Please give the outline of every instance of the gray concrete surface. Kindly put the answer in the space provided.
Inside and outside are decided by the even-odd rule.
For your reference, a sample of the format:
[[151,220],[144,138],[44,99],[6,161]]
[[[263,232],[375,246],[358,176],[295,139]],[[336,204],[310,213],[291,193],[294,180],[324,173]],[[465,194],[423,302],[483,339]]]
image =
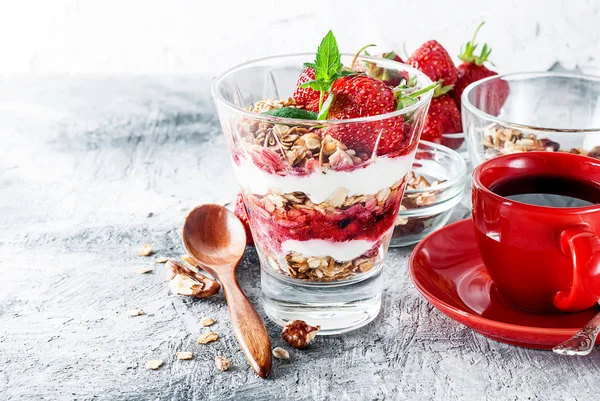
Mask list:
[[[390,251],[386,267],[387,285],[382,313],[371,325],[350,334],[318,338],[307,351],[292,350],[290,363],[275,361],[272,376],[266,381],[256,377],[247,365],[229,327],[223,294],[203,301],[170,296],[163,277],[164,266],[137,255],[138,247],[149,241],[159,256],[177,257],[183,253],[178,235],[186,212],[198,203],[231,201],[236,191],[225,146],[209,93],[209,79],[199,77],[65,76],[28,79],[0,77],[0,400],[479,400],[598,400],[600,389],[600,353],[583,358],[560,357],[549,352],[522,349],[491,341],[454,322],[431,307],[418,293],[407,276],[408,249]],[[240,271],[241,283],[253,301],[259,300],[259,271],[256,253],[250,249]],[[203,330],[198,319],[211,315],[217,322],[213,329],[222,336],[217,342],[203,346],[194,341]],[[213,361],[216,354],[230,357],[233,367],[228,373],[215,370]],[[278,327],[268,321],[268,329],[275,346],[285,346]],[[143,368],[146,359],[164,359],[163,367],[153,372]],[[174,355],[179,350],[195,352],[192,361],[177,361]],[[141,307],[147,315],[129,318],[125,311]],[[152,274],[138,275],[135,269],[148,266],[155,268]],[[467,215],[467,208],[455,212],[454,220]]]

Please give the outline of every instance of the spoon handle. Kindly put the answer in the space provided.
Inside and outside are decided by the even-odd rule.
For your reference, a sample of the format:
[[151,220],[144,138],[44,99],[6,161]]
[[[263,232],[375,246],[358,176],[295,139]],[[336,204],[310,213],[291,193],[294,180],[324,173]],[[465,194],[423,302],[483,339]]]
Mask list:
[[224,290],[227,301],[229,312],[234,333],[247,359],[251,366],[260,377],[265,378],[271,373],[272,364],[272,354],[271,343],[265,325],[263,321],[239,285],[235,277],[235,272],[218,275]]
[[600,332],[600,313],[598,313],[575,335],[561,344],[553,348],[553,352],[563,355],[577,355],[584,356],[589,354],[594,347],[597,338]]

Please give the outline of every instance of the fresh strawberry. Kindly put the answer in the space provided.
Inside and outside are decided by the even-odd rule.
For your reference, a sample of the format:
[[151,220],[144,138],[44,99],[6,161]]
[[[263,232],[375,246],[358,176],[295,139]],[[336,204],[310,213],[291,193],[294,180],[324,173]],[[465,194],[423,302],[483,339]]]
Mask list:
[[346,119],[377,115],[391,112],[395,110],[396,106],[396,99],[392,88],[388,86],[384,83],[376,79],[363,74],[345,76],[337,79],[332,86],[331,92],[335,95],[328,112],[328,119]]
[[234,213],[241,221],[244,226],[246,233],[246,245],[253,245],[254,243],[249,225],[249,222],[247,213],[243,198],[241,193],[238,193],[235,206]]
[[386,52],[381,55],[382,58],[393,60],[402,63],[404,63],[403,59],[395,52],[393,51],[389,51],[391,52]]
[[435,40],[430,40],[422,45],[408,58],[407,63],[425,73],[432,81],[437,82],[442,81],[443,86],[451,85],[455,83],[457,79],[457,73],[456,68],[451,58],[446,50]]
[[456,133],[462,133],[461,115],[456,105],[452,99],[447,93],[432,99],[428,113],[422,133],[421,139],[431,141],[440,142],[443,134]]
[[311,111],[318,112],[319,108],[320,92],[309,87],[303,88],[300,86],[307,82],[315,80],[315,69],[306,66],[302,71],[298,79],[292,96],[296,102],[298,104]]
[[[339,78],[332,86],[332,92],[334,96],[328,115],[328,119],[347,119],[378,115],[395,111],[397,102],[392,88],[377,79],[362,74]],[[373,152],[378,136],[374,133],[379,133],[380,137],[377,149],[377,155],[387,154],[399,149],[405,140],[403,118],[400,116],[395,118],[366,123],[356,123],[333,126],[325,130],[325,133],[342,142],[349,148],[354,150],[359,154],[365,154],[370,156]]]
[[[374,67],[369,75],[382,81],[387,85],[394,87],[400,85],[403,79],[407,81],[409,77],[408,72],[404,71],[399,71],[391,69],[386,69],[379,67]],[[394,51],[383,53],[380,57],[386,59],[404,63],[401,57],[397,55]]]
[[[461,96],[465,88],[472,83],[490,76],[497,75],[497,73],[488,69],[484,64],[487,60],[492,50],[486,43],[482,48],[479,56],[474,54],[478,46],[475,42],[477,33],[484,23],[481,23],[476,30],[470,42],[465,45],[459,57],[463,62],[457,69],[457,80],[453,89],[450,94],[456,103],[459,109],[461,108]],[[499,80],[496,88],[492,91],[487,91],[490,95],[492,102],[487,102],[487,106],[492,108],[486,111],[490,114],[497,115],[504,103],[508,94],[508,85],[505,81]]]
[[[347,119],[379,115],[396,111],[399,101],[406,105],[413,104],[417,101],[417,97],[426,92],[433,89],[435,85],[410,93],[399,92],[395,93],[391,87],[378,80],[363,74],[338,78],[332,86],[333,99],[328,114],[328,119]],[[399,154],[404,151],[414,132],[411,121],[404,121],[403,115],[371,122],[333,125],[324,130],[323,135],[329,135],[345,144],[348,148],[356,151],[357,155],[369,157],[375,153],[379,156],[392,153]]]
[[377,142],[376,155],[380,156],[394,153],[401,154],[405,149],[407,143],[410,143],[410,136],[413,131],[410,123],[405,123],[403,116],[401,116],[371,122],[343,124],[331,126],[323,132],[340,141],[350,149],[354,150],[360,158],[366,159],[372,156]]

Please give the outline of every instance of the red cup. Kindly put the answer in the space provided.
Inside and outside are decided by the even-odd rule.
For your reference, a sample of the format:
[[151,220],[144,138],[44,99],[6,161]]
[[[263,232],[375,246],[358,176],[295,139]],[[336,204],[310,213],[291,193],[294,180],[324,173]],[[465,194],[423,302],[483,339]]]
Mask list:
[[489,190],[503,180],[544,175],[587,181],[594,186],[600,186],[600,162],[594,159],[573,154],[554,152],[527,152],[507,155],[486,161],[474,169],[472,195],[474,229],[482,259],[496,288],[508,303],[518,308],[537,313],[572,312],[586,309],[594,305],[600,298],[600,204],[582,207],[559,208],[526,204],[503,197]]

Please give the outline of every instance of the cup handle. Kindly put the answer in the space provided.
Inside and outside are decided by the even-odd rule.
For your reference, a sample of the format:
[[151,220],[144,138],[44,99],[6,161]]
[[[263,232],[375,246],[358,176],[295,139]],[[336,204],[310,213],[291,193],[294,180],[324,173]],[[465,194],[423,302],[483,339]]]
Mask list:
[[593,233],[589,227],[581,225],[569,228],[563,231],[560,236],[560,242],[561,250],[565,256],[571,256],[573,263],[573,271],[572,286],[568,289],[557,292],[554,296],[553,302],[555,307],[566,312],[578,311],[589,308],[597,302],[600,297],[600,239]]

